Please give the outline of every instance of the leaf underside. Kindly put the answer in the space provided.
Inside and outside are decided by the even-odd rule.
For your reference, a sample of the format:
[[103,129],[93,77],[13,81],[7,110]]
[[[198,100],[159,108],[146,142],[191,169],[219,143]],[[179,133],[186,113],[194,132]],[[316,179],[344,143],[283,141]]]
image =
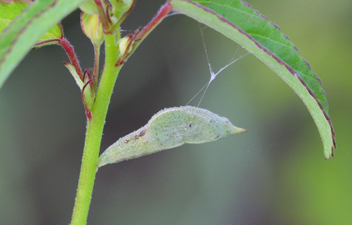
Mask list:
[[298,50],[285,34],[281,32],[278,26],[270,21],[258,11],[253,9],[251,5],[243,1],[239,0],[170,0],[173,9],[199,21],[221,33],[241,45],[265,63],[281,77],[295,92],[304,102],[313,118],[318,128],[323,142],[325,159],[328,159],[333,156],[333,148],[336,148],[335,137],[331,120],[328,113],[328,107],[324,91],[321,86],[321,81],[312,71],[310,66],[300,54]]

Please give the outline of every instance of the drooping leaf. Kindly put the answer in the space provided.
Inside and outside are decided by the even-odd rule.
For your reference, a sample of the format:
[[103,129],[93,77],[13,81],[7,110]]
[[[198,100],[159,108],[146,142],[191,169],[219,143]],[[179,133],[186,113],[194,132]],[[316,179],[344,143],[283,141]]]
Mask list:
[[324,91],[321,86],[321,81],[312,71],[310,66],[300,54],[298,50],[285,34],[281,32],[278,26],[270,21],[263,15],[256,10],[249,4],[240,0],[170,0],[173,9],[199,21],[216,30],[241,45],[265,63],[285,81],[305,103],[317,126],[323,142],[325,159],[329,159],[333,154],[333,148],[336,148],[334,133],[331,120],[328,113],[328,107]]
[[[0,89],[11,72],[24,57],[27,52],[39,41],[37,40],[43,41],[41,37],[67,15],[79,7],[79,5],[87,0],[36,0],[23,10],[0,35]],[[54,28],[45,38],[59,37],[59,29]],[[5,12],[4,8],[0,8],[1,12]],[[5,4],[5,1],[1,1],[1,5]],[[45,42],[41,43],[45,45]]]

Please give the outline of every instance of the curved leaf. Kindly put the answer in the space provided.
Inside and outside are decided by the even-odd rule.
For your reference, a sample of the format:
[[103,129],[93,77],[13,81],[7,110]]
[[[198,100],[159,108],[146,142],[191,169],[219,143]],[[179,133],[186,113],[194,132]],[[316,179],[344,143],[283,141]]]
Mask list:
[[331,120],[328,113],[328,107],[323,89],[321,87],[321,81],[311,70],[310,66],[300,54],[298,50],[286,35],[282,34],[278,26],[270,21],[256,10],[249,4],[240,0],[169,0],[174,9],[197,20],[218,31],[241,45],[265,63],[285,81],[305,103],[317,126],[323,142],[325,159],[329,159],[333,154],[333,148],[336,148],[334,133]]
[[[6,2],[0,1],[0,32],[1,34],[8,25],[18,16],[22,13],[22,11],[32,2],[28,0],[16,0],[18,1]],[[56,44],[58,43],[59,39],[63,37],[63,33],[62,28],[60,24],[57,24],[48,31],[36,42],[35,47],[40,47],[45,45]]]
[[[44,34],[67,15],[79,7],[79,5],[87,0],[38,0],[23,10],[21,14],[1,33],[0,38],[0,89],[3,84],[11,72],[24,57],[25,55]],[[53,32],[57,34],[57,31]]]

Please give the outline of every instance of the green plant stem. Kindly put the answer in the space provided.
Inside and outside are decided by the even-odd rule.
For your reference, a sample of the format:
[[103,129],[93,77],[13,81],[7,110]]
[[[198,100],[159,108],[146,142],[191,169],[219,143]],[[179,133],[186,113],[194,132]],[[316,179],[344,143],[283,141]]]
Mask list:
[[[71,223],[71,225],[85,225],[87,220],[90,203],[94,184],[95,177],[97,170],[97,163],[103,130],[107,112],[113,89],[113,88],[121,66],[115,67],[118,55],[118,47],[116,44],[116,36],[113,34],[107,34],[105,37],[105,54],[106,52],[104,70],[100,79],[98,91],[96,99],[91,111],[91,119],[87,119],[87,126],[86,137],[79,180],[76,198]],[[118,30],[117,32],[118,36],[120,34]]]
[[97,45],[93,44],[94,48],[94,68],[92,74],[93,79],[94,77],[94,85],[91,87],[94,87],[95,91],[97,88],[98,78],[99,68],[100,52],[100,45]]

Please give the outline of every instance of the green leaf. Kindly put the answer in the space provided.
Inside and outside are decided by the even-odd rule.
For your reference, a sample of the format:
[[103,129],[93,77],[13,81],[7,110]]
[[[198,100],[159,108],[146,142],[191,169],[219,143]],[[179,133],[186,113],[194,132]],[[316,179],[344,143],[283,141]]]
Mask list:
[[278,26],[270,21],[246,2],[239,0],[170,0],[173,9],[199,21],[216,30],[241,45],[270,67],[274,71],[287,83],[304,102],[313,118],[318,128],[323,142],[325,159],[329,159],[333,154],[333,148],[336,148],[334,133],[331,120],[328,113],[328,107],[324,92],[321,86],[321,81],[312,71],[309,65],[286,35],[281,32]]
[[18,15],[20,15],[22,11],[30,2],[31,1],[24,1],[8,2],[0,1],[0,32],[2,32],[4,28],[8,26],[12,20],[13,21]]
[[34,47],[40,47],[53,44],[57,44],[59,40],[63,37],[63,31],[61,25],[62,24],[57,24],[44,34],[36,43]]
[[[67,15],[79,7],[79,5],[87,0],[37,0],[22,11],[20,15],[16,17],[14,21],[1,33],[0,38],[0,88],[13,70],[29,51],[43,36],[50,29]],[[58,34],[58,29],[54,28],[47,37],[52,37]],[[1,10],[1,14],[7,12],[4,8],[0,8]],[[1,0],[1,6],[5,3]]]
[[[24,0],[22,1],[4,2],[0,2],[0,33],[2,33],[5,28],[18,16],[22,13],[22,11],[32,2]],[[57,44],[59,39],[63,37],[63,32],[60,24],[56,24],[47,32],[36,42],[35,47],[40,47],[45,45],[56,44]]]

